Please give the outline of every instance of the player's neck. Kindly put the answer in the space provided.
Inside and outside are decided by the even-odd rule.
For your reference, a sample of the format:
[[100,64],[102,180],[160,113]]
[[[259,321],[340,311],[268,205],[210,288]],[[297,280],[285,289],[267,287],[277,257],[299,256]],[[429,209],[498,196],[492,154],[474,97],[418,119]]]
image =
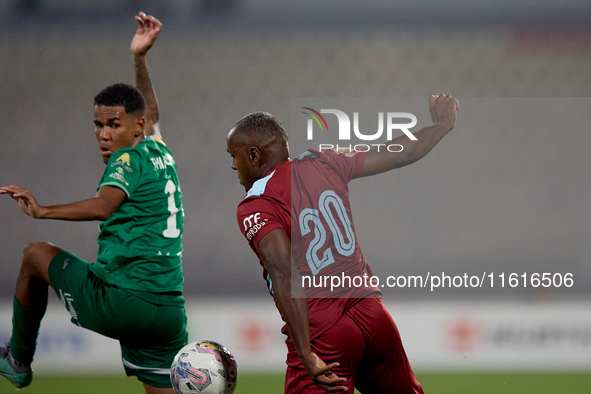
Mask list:
[[281,160],[277,160],[269,162],[262,166],[261,167],[261,177],[267,176],[266,175],[277,167],[283,164],[288,161],[289,161],[289,158],[288,158]]
[[148,137],[143,133],[142,133],[134,139],[132,147],[135,147],[145,139]]

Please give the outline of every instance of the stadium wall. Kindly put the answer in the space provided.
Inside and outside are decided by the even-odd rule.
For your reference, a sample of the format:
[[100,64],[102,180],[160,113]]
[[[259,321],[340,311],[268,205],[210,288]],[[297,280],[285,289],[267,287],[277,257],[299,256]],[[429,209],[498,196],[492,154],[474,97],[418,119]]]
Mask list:
[[[226,153],[225,138],[234,121],[250,112],[263,110],[273,113],[289,128],[291,97],[423,97],[417,117],[424,126],[430,121],[425,96],[435,93],[451,93],[462,101],[457,127],[424,160],[391,173],[351,182],[351,194],[357,232],[368,260],[379,275],[424,274],[430,270],[465,272],[514,272],[572,272],[575,278],[574,293],[589,296],[591,275],[591,212],[588,208],[591,138],[587,124],[588,92],[591,85],[589,31],[566,28],[545,29],[509,26],[502,29],[400,29],[395,26],[357,29],[233,30],[178,30],[164,18],[165,28],[147,58],[160,105],[163,137],[175,156],[182,186],[185,212],[184,252],[185,292],[193,296],[230,295],[265,296],[266,290],[258,263],[236,225],[235,208],[244,195]],[[123,25],[93,34],[96,24],[76,31],[56,25],[0,33],[0,137],[0,185],[15,184],[30,189],[41,205],[60,204],[92,197],[104,168],[93,132],[91,99],[106,85],[117,82],[133,83],[133,66],[128,44],[136,28],[131,16]],[[80,223],[33,220],[23,215],[11,199],[3,195],[0,199],[0,296],[11,298],[23,248],[29,241],[49,241],[92,262],[96,257],[97,222]],[[533,107],[527,112],[505,105],[480,105],[482,97],[528,101],[533,96],[561,104],[545,112]],[[543,130],[532,126],[533,120],[539,122],[541,112],[550,119]],[[409,292],[394,297],[426,298]],[[535,297],[529,290],[519,296]]]

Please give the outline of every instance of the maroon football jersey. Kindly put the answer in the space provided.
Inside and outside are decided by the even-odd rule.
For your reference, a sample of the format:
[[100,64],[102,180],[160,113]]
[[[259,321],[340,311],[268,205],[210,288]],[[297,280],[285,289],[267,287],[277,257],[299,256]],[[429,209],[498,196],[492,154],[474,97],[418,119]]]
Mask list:
[[[361,298],[379,296],[380,289],[372,286],[369,280],[373,275],[372,269],[365,259],[356,236],[352,218],[347,183],[362,171],[365,159],[365,153],[358,153],[310,150],[291,162],[282,163],[254,184],[238,207],[237,214],[238,225],[255,253],[260,257],[257,247],[260,240],[271,231],[282,227],[291,239],[293,260],[302,278],[302,283],[308,298],[311,340],[315,338],[331,326],[353,305]],[[263,275],[270,291],[273,295],[273,285],[263,265]]]

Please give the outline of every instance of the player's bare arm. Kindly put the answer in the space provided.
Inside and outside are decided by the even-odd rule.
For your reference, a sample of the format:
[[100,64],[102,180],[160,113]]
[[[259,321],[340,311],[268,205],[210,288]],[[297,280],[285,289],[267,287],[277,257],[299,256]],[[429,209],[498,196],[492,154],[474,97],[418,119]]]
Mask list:
[[305,368],[314,383],[328,392],[335,392],[348,391],[347,387],[338,385],[347,379],[340,378],[331,371],[338,363],[327,365],[315,354],[311,351],[309,333],[309,315],[307,297],[293,298],[291,292],[291,277],[292,273],[291,258],[291,242],[284,229],[275,229],[263,237],[257,246],[265,267],[271,278],[274,294],[282,314],[286,322],[289,333]]
[[146,102],[146,117],[145,134],[161,137],[159,126],[159,108],[157,99],[150,78],[146,62],[146,53],[153,45],[161,31],[162,25],[157,19],[150,15],[141,12],[134,17],[138,24],[138,28],[132,41],[130,49],[133,55],[136,81],[136,87],[143,95]]
[[126,197],[125,192],[119,188],[108,186],[104,186],[100,188],[96,196],[93,198],[67,204],[48,206],[40,206],[30,191],[15,185],[10,185],[0,188],[0,194],[6,194],[14,199],[25,214],[37,219],[52,219],[78,221],[107,220],[115,209],[123,202]]
[[432,120],[435,124],[422,129],[414,134],[418,140],[411,140],[405,135],[396,138],[388,142],[400,145],[404,148],[399,152],[389,152],[382,150],[378,151],[376,147],[367,152],[363,171],[358,177],[369,176],[411,164],[419,160],[429,153],[445,135],[455,127],[457,117],[456,113],[459,108],[459,102],[451,96],[442,94],[438,96],[434,95],[429,97],[429,106]]

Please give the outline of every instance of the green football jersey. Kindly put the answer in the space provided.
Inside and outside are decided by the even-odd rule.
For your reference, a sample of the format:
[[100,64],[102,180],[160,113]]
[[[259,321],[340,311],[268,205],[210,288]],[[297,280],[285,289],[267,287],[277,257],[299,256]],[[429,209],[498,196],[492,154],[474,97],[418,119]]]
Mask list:
[[100,224],[100,232],[98,240],[99,248],[96,264],[91,264],[91,270],[104,281],[124,289],[155,293],[170,292],[181,292],[183,281],[181,261],[182,255],[182,238],[184,215],[181,192],[174,158],[164,143],[159,138],[147,137],[135,147],[120,149],[111,156],[98,187],[109,186],[121,188],[128,196],[106,221]]

